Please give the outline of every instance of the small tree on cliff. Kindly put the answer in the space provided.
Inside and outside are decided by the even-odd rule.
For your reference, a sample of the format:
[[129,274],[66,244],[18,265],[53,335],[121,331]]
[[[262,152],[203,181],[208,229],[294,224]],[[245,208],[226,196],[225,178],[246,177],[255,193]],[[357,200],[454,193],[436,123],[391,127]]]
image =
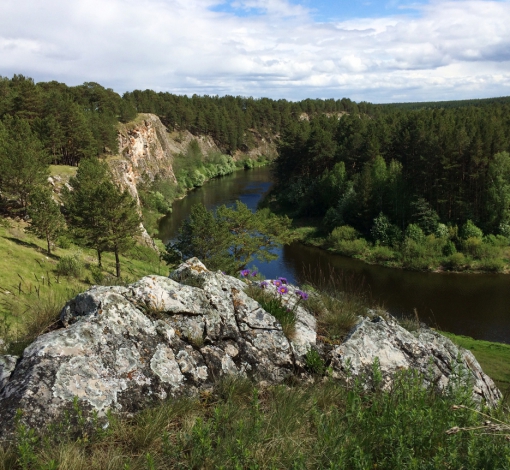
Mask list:
[[54,202],[51,192],[48,188],[38,187],[31,192],[30,199],[30,205],[28,208],[28,214],[31,219],[31,224],[29,230],[42,238],[46,239],[47,245],[47,254],[51,255],[51,244],[65,228],[65,220],[60,210],[60,206]]

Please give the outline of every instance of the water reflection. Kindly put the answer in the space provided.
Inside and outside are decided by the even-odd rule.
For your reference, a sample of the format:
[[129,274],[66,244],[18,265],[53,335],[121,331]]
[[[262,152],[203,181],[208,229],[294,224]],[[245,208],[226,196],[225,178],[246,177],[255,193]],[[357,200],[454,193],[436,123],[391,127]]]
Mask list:
[[[384,305],[390,312],[397,315],[411,314],[416,308],[421,319],[431,325],[459,334],[464,334],[476,338],[510,343],[510,277],[505,275],[491,275],[443,274],[412,272],[369,265],[356,260],[331,254],[322,250],[293,243],[278,250],[279,258],[269,263],[256,262],[261,272],[268,278],[283,276],[288,278],[290,282],[301,283],[305,280],[304,269],[309,273],[321,271],[327,276],[331,269],[355,280],[358,286],[362,278],[364,284],[374,302]],[[222,204],[232,204],[238,199],[254,210],[262,196],[271,188],[269,168],[260,168],[255,170],[237,172],[232,175],[210,181],[181,200],[174,203],[172,216],[163,219],[159,229],[164,241],[174,237],[179,226],[189,213],[193,204],[201,202],[211,209]]]

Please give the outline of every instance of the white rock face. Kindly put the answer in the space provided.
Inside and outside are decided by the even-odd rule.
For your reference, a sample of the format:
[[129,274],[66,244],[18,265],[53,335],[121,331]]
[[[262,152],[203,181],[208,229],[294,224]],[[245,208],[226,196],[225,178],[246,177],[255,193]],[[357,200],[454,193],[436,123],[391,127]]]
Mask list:
[[[22,358],[0,355],[0,439],[9,437],[14,428],[13,421],[17,409],[23,410],[23,420],[29,426],[40,429],[72,408],[76,396],[87,417],[94,413],[101,417],[109,410],[132,413],[162,399],[211,390],[217,380],[226,375],[238,375],[269,383],[279,383],[292,374],[306,374],[305,356],[311,348],[326,349],[317,344],[316,321],[300,304],[293,286],[284,298],[297,315],[295,334],[290,341],[286,338],[278,321],[245,293],[246,283],[233,277],[208,271],[196,258],[181,265],[170,277],[148,276],[127,287],[94,287],[70,300],[61,312],[62,328],[40,336],[24,352]],[[404,330],[391,320],[386,321],[379,317],[362,320],[343,344],[323,354],[326,365],[331,367],[333,377],[344,379],[350,374],[362,374],[371,368],[377,357],[384,377],[390,385],[392,374],[403,368],[416,368],[441,388],[445,387],[460,365],[466,369],[474,383],[476,397],[494,405],[501,395],[470,353],[458,350],[449,340],[430,330],[424,330],[415,335]]]
[[424,382],[433,383],[440,390],[446,389],[452,379],[470,383],[473,387],[475,401],[484,401],[491,405],[495,405],[502,396],[490,377],[485,374],[471,352],[456,347],[449,339],[430,329],[423,329],[415,334],[407,331],[390,318],[386,319],[379,316],[364,318],[358,323],[344,343],[333,349],[329,355],[334,377],[343,378],[365,374],[370,375],[376,357],[387,389],[391,386],[392,378],[400,369],[415,369],[426,378]]

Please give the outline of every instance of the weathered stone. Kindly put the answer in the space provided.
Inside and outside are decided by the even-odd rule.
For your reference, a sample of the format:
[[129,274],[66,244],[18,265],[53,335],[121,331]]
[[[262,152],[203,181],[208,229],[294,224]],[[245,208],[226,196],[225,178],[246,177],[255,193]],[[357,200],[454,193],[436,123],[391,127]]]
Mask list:
[[[60,417],[65,410],[72,410],[75,399],[89,418],[93,412],[101,419],[109,410],[130,414],[158,400],[211,390],[216,380],[226,375],[240,375],[267,384],[278,383],[296,371],[303,373],[306,363],[305,357],[310,348],[324,349],[317,344],[316,321],[303,307],[293,285],[281,300],[296,313],[297,320],[294,334],[290,340],[286,338],[278,321],[244,292],[248,284],[230,276],[209,271],[195,258],[184,263],[168,277],[148,276],[127,287],[94,287],[67,302],[61,313],[62,328],[42,335],[26,348],[21,359],[0,355],[0,439],[8,437],[13,431],[14,416],[19,408],[23,411],[22,422],[41,430],[52,420]],[[345,343],[335,348],[324,357],[334,377],[345,378],[348,372],[357,375],[368,372],[377,357],[388,387],[394,373],[402,368],[414,368],[425,374],[440,388],[445,388],[460,365],[473,377],[475,395],[493,405],[501,395],[469,352],[457,349],[450,341],[431,330],[423,330],[416,334],[409,333],[392,320],[376,317],[361,320]],[[278,294],[271,283],[267,288]]]
[[[49,421],[58,417],[62,411],[71,407],[75,396],[86,412],[96,412],[100,418],[110,409],[122,412],[133,412],[156,400],[210,389],[218,378],[226,374],[236,374],[277,382],[292,373],[294,366],[292,349],[276,320],[242,292],[246,284],[232,277],[210,272],[195,258],[181,267],[176,276],[186,273],[199,287],[182,284],[166,277],[148,276],[127,287],[95,287],[69,301],[62,310],[61,319],[65,327],[40,336],[25,350],[20,362],[3,357],[0,368],[3,390],[0,396],[0,436],[11,432],[16,409],[24,410],[23,420],[29,425],[41,429]],[[254,319],[246,324],[242,321],[249,317]]]
[[0,392],[1,392],[15,368],[18,358],[19,357],[8,355],[0,356]]
[[453,378],[467,381],[473,386],[474,398],[478,401],[484,400],[493,407],[502,396],[490,377],[484,373],[471,352],[457,348],[449,339],[430,329],[425,328],[414,334],[406,330],[390,317],[386,319],[379,316],[374,317],[361,319],[345,341],[331,351],[329,361],[335,378],[345,378],[363,375],[370,376],[373,364],[377,357],[384,382],[382,386],[389,388],[396,372],[405,369],[415,369],[426,378],[426,382],[435,384],[439,390],[444,390]]

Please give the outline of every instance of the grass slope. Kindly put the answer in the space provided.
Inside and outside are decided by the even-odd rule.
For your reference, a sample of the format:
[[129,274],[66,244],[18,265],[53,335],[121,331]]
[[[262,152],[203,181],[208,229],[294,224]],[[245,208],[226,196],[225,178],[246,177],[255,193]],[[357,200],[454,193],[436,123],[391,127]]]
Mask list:
[[[89,288],[91,284],[108,283],[115,284],[132,282],[148,274],[159,274],[166,275],[168,271],[164,263],[160,261],[158,254],[149,248],[137,245],[121,258],[123,280],[115,278],[115,261],[112,253],[103,254],[103,270],[99,272],[102,280],[98,282],[97,258],[95,251],[69,244],[66,248],[55,247],[54,252],[48,257],[45,248],[45,241],[26,231],[27,225],[24,221],[8,219],[0,219],[0,338],[7,342],[21,341],[18,349],[9,352],[20,353],[19,349],[28,341],[42,331],[55,319],[65,302],[78,293]],[[72,276],[58,275],[57,270],[58,263],[63,258],[75,258],[80,268],[78,273]],[[27,324],[31,330],[27,332]],[[30,337],[24,337],[28,332]]]

